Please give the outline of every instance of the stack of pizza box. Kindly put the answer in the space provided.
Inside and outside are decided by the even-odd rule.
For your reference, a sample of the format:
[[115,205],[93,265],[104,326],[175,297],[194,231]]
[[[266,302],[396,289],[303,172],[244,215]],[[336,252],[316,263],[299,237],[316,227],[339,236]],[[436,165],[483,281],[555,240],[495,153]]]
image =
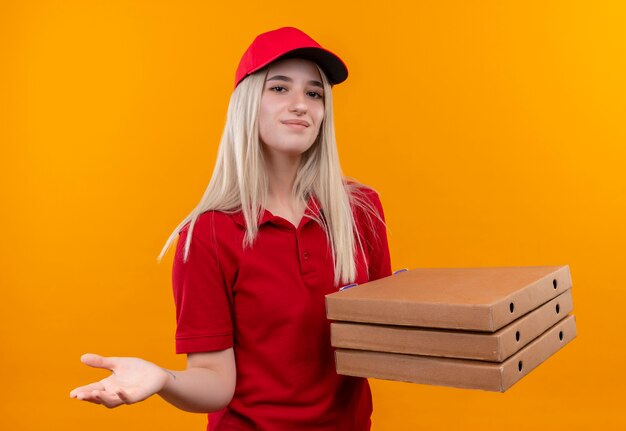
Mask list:
[[406,271],[388,277],[340,291],[326,296],[327,317],[331,320],[331,343],[336,349],[336,367],[339,374],[490,391],[505,391],[576,337],[575,317],[570,314],[573,308],[569,266],[552,266],[475,268],[425,268]]

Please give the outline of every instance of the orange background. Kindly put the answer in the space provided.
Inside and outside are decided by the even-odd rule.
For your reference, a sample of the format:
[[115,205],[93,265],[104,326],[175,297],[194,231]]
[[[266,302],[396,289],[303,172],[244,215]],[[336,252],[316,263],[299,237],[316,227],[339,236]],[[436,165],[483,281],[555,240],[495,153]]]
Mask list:
[[334,90],[338,143],[345,173],[377,188],[385,204],[394,267],[492,266],[570,264],[579,337],[504,394],[372,380],[375,431],[426,429],[588,429],[593,425],[614,429],[624,424],[623,395],[626,382],[623,304],[626,299],[621,268],[624,258],[626,202],[626,7],[622,1],[450,1],[318,2],[4,1],[0,5],[0,143],[1,220],[4,237],[1,243],[0,360],[0,424],[9,430],[204,429],[205,416],[180,412],[156,397],[138,405],[112,410],[68,398],[71,388],[107,375],[79,364],[82,352],[145,357],[165,367],[183,368],[184,357],[173,354],[174,311],[170,283],[171,252],[160,266],[155,259],[168,234],[197,202],[210,177],[238,59],[256,34],[285,25],[298,26],[345,59],[352,76]]

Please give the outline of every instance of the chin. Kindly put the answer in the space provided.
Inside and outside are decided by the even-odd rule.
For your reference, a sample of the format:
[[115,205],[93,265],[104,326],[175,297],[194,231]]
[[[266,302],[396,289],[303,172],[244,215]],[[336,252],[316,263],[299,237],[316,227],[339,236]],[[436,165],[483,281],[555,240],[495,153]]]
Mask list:
[[313,143],[309,144],[294,144],[272,145],[264,145],[266,150],[274,154],[282,154],[286,156],[294,156],[292,157],[300,156],[310,149],[313,145]]

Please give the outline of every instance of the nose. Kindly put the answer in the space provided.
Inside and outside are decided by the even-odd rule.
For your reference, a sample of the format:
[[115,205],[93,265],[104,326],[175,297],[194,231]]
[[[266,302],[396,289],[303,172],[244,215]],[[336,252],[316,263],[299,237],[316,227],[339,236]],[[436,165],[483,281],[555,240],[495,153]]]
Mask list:
[[289,108],[289,111],[298,115],[304,115],[308,110],[308,106],[305,99],[305,96],[299,92],[294,92]]

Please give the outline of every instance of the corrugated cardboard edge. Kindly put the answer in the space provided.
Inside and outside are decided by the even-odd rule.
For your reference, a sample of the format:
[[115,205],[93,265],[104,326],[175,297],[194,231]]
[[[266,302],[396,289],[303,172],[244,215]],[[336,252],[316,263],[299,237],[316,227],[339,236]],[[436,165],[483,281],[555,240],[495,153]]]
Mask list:
[[404,314],[411,317],[404,317],[396,314],[392,320],[380,314],[380,304],[373,300],[352,298],[349,300],[326,296],[326,302],[327,318],[331,320],[409,326],[432,327],[447,329],[490,331],[494,326],[492,317],[489,309],[491,305],[471,304],[473,305],[446,304],[444,311],[441,304],[419,304],[415,303],[409,304],[403,301],[395,301],[389,300],[386,305],[395,304],[395,308],[405,310]]
[[498,354],[498,339],[495,335],[482,332],[458,331],[446,329],[418,328],[402,326],[380,325],[346,322],[331,322],[331,345],[337,348],[417,355],[496,361]]
[[337,349],[335,353],[337,374],[406,382],[469,389],[480,389],[488,391],[500,391],[501,385],[501,374],[500,365],[481,361],[397,354],[393,353],[374,352]]
[[495,333],[500,341],[498,362],[502,362],[528,344],[561,320],[571,312],[573,311],[573,306],[572,289],[568,289],[539,308],[528,313],[517,320],[502,328]]
[[537,307],[537,304],[544,304],[567,290],[572,289],[572,283],[569,265],[564,265],[554,272],[543,277],[530,285],[522,291],[514,293],[502,299],[491,306],[490,326],[489,331],[496,331],[529,312]]
[[570,314],[505,362],[499,364],[480,361],[387,353],[338,349],[335,353],[337,374],[346,375],[452,387],[504,392],[531,371],[576,337],[575,317]]
[[387,325],[381,325],[346,322],[331,322],[331,346],[338,348],[418,355],[433,356],[500,362],[514,354],[566,316],[573,309],[571,289],[563,293],[494,333]]
[[502,367],[502,386],[501,391],[504,392],[517,382],[575,338],[577,334],[576,330],[575,315],[569,315],[528,345],[523,349],[505,361]]

